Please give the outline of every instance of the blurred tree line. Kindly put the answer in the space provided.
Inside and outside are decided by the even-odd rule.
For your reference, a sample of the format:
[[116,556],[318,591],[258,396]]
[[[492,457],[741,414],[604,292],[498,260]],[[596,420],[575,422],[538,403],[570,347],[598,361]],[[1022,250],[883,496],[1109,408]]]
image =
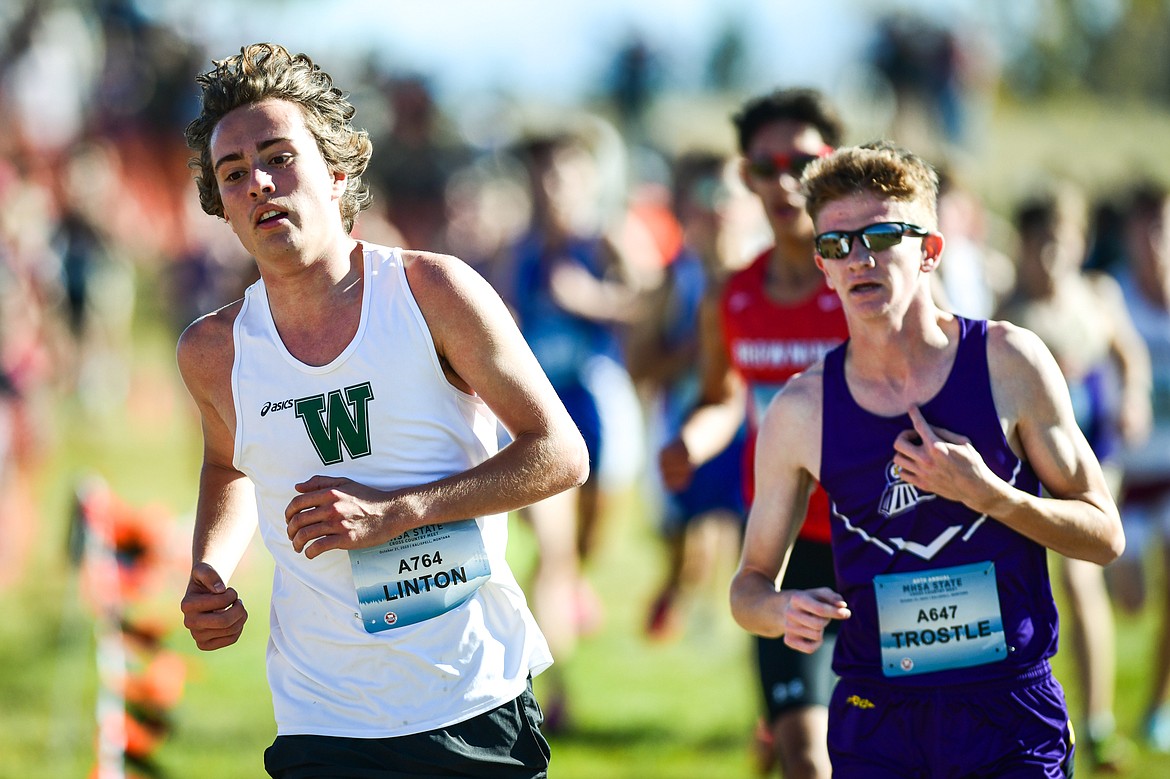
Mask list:
[[1170,104],[1170,3],[1165,0],[1039,0],[1035,22],[1027,35],[1026,44],[1004,62],[1003,86],[1009,95],[1022,99],[1086,91],[1104,97],[1149,100],[1161,104]]

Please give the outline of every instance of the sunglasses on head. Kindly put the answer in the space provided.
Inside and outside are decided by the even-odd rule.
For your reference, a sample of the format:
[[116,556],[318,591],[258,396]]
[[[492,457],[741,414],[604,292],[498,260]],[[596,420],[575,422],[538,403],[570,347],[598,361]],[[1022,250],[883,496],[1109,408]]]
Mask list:
[[823,258],[831,260],[845,259],[851,253],[854,239],[860,238],[865,248],[875,252],[888,249],[900,243],[905,235],[916,237],[923,237],[930,234],[930,231],[912,224],[901,222],[882,222],[868,225],[853,231],[832,231],[819,234],[815,239],[816,252]]
[[808,165],[815,160],[829,155],[834,150],[826,144],[819,152],[813,154],[798,152],[780,154],[760,155],[750,158],[747,163],[748,171],[753,175],[760,178],[774,178],[781,174],[786,174],[799,178]]

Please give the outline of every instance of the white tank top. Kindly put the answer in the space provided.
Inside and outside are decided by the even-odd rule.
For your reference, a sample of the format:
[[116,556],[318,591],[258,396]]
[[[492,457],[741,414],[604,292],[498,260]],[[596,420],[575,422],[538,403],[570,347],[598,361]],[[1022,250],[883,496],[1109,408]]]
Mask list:
[[[293,485],[317,474],[344,477],[381,489],[428,483],[476,465],[497,451],[496,418],[479,397],[461,392],[446,380],[424,319],[409,288],[399,250],[364,243],[364,288],[360,323],[353,341],[327,366],[304,365],[287,351],[275,330],[262,279],[248,289],[235,326],[235,359],[232,378],[237,423],[233,464],[255,483],[262,539],[275,560],[267,665],[278,733],[378,738],[421,732],[462,721],[511,700],[525,689],[527,676],[543,671],[553,660],[506,561],[507,516],[485,516],[459,524],[460,533],[446,533],[453,525],[427,526],[405,552],[367,553],[363,560],[393,558],[393,576],[357,583],[350,552],[332,549],[311,560],[291,549],[283,512],[296,493]],[[473,559],[456,559],[467,543],[479,550]],[[455,549],[443,546],[453,534],[461,538]]]

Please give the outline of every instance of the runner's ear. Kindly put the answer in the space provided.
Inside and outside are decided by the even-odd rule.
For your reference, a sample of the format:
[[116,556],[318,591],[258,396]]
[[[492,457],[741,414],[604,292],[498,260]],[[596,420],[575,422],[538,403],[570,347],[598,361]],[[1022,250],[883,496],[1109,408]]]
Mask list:
[[924,272],[930,272],[937,268],[940,262],[945,244],[945,240],[941,233],[933,232],[922,238],[922,246],[923,258],[921,267]]

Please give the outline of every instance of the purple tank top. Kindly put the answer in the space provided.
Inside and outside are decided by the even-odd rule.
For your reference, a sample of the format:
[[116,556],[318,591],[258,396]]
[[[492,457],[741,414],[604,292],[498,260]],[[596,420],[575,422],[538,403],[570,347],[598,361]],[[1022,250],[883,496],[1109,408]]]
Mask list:
[[[934,685],[1013,678],[1056,653],[1058,617],[1049,582],[1046,549],[991,518],[982,516],[962,504],[919,491],[899,479],[892,463],[894,438],[912,425],[907,414],[885,418],[862,409],[852,398],[843,373],[848,341],[825,356],[821,480],[832,502],[832,545],[838,587],[853,615],[842,623],[835,650],[834,669],[841,677],[889,677],[907,685]],[[958,318],[961,339],[950,375],[939,393],[921,408],[927,423],[967,436],[993,471],[1019,489],[1039,495],[1036,473],[1013,453],[1003,434],[993,400],[987,362],[987,322]],[[994,617],[964,622],[962,611],[971,601],[914,598],[915,587],[952,586],[976,568],[986,577],[975,598],[984,612],[999,611]],[[961,667],[944,662],[935,670],[924,672],[939,655],[952,650],[972,652],[990,631],[986,624],[999,617],[997,653]],[[890,618],[890,587],[903,594],[901,625]],[[906,644],[915,651],[900,654],[892,648]]]

